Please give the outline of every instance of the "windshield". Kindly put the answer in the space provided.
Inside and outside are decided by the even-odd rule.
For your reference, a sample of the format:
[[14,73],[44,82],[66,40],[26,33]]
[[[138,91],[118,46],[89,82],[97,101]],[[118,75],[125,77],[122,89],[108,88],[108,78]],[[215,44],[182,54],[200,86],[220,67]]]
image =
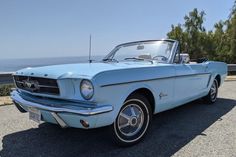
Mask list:
[[173,42],[167,41],[150,41],[146,42],[137,42],[124,44],[117,47],[103,60],[110,61],[143,61],[147,60],[152,61],[154,60],[158,62],[162,62],[166,63],[171,55],[172,48],[173,46]]

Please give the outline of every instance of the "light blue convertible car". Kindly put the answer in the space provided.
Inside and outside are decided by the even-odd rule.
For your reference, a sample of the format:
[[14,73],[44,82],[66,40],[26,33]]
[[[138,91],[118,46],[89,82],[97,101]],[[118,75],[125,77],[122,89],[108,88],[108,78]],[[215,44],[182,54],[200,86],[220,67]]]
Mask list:
[[146,133],[154,114],[176,107],[197,99],[203,98],[209,103],[215,103],[217,96],[218,88],[223,82],[227,74],[227,65],[222,62],[207,61],[203,59],[192,62],[188,54],[180,53],[179,41],[167,39],[168,40],[152,40],[132,42],[127,43],[116,46],[101,62],[93,63],[69,64],[30,68],[17,71],[14,75],[16,90],[12,91],[11,96],[17,108],[22,112],[29,112],[29,118],[38,122],[43,121],[51,123],[58,124],[62,127],[73,127],[87,129],[110,126],[113,139],[119,144],[125,146],[131,145],[140,141]]

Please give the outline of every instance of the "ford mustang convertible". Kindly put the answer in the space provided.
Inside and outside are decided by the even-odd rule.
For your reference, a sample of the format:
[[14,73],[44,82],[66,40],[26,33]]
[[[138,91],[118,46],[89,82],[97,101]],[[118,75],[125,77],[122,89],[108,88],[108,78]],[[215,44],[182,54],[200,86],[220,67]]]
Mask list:
[[84,63],[57,65],[23,69],[18,71],[13,75],[16,88],[10,95],[17,108],[22,112],[29,112],[29,118],[38,122],[44,121],[50,123],[58,124],[62,127],[72,127],[85,129],[89,129],[107,126],[111,129],[112,137],[117,144],[124,146],[132,145],[143,139],[150,125],[153,115],[163,111],[171,109],[197,99],[203,98],[207,103],[212,104],[216,101],[217,97],[218,89],[223,82],[227,74],[227,65],[222,62],[208,61],[207,59],[203,59],[192,61],[187,53],[181,53],[179,43],[177,40],[165,39],[167,40],[151,40],[131,42],[118,45],[101,61],[92,63]]

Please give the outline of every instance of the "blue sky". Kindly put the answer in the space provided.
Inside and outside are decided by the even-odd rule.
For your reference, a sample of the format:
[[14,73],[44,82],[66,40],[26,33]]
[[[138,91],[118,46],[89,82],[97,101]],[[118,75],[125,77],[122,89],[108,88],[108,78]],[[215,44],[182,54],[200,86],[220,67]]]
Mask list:
[[63,0],[0,0],[0,59],[9,58],[25,58],[50,57],[73,56],[84,56],[88,54],[88,48],[89,34],[92,33],[92,49],[94,55],[106,54],[116,45],[120,43],[136,40],[153,39],[166,38],[166,33],[170,30],[171,24],[184,23],[183,17],[194,8],[206,11],[206,17],[205,26],[207,30],[212,29],[215,22],[227,19],[234,0],[173,0],[98,0]]

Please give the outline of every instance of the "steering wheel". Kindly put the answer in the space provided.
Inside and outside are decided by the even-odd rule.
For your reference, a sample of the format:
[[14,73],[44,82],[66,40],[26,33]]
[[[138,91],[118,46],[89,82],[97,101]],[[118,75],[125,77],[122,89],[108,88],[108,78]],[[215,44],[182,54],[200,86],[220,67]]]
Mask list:
[[155,56],[151,59],[161,58],[162,61],[167,61],[168,59],[168,58],[162,55],[158,55],[156,56]]

